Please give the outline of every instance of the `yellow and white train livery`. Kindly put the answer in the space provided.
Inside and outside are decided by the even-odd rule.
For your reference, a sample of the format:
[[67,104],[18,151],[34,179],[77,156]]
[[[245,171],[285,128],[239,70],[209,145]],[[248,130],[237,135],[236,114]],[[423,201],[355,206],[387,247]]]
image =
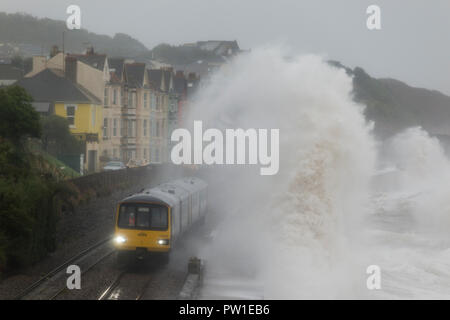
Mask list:
[[141,258],[149,252],[169,253],[178,238],[195,224],[204,221],[207,210],[207,183],[200,179],[192,177],[177,180],[148,189],[144,189],[140,192],[124,199],[118,203],[115,221],[115,230],[114,243],[119,257],[126,253],[136,253],[137,257]]

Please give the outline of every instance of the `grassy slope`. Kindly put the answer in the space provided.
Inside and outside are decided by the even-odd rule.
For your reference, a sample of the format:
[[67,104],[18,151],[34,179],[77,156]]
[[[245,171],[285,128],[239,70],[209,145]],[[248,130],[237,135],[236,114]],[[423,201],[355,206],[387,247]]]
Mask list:
[[33,153],[36,157],[36,166],[40,166],[44,171],[49,171],[60,179],[64,179],[63,180],[75,178],[80,176],[80,174],[53,156],[41,149],[36,145],[31,144],[31,149]]

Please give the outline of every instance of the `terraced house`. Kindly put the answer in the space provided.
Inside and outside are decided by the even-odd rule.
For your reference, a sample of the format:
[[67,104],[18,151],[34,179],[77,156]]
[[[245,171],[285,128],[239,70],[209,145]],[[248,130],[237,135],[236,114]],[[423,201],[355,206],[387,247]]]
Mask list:
[[[129,146],[123,143],[122,139],[125,135],[126,129],[127,112],[126,108],[127,104],[127,97],[124,83],[126,82],[125,73],[125,59],[121,58],[109,59],[110,80],[104,91],[104,105],[105,113],[103,121],[104,143],[105,149],[103,149],[105,160],[116,160],[127,161],[128,151],[130,151]],[[136,150],[133,147],[131,151]]]
[[[25,76],[30,79],[35,78],[43,81],[41,85],[48,91],[61,85],[71,86],[83,94],[83,99],[76,101],[82,104],[76,108],[61,109],[59,105],[56,109],[49,110],[48,103],[54,103],[54,99],[46,98],[34,106],[43,113],[55,113],[69,119],[73,124],[71,131],[77,135],[83,133],[88,143],[86,158],[90,159],[86,168],[88,172],[99,171],[109,160],[120,160],[131,166],[167,162],[169,158],[171,132],[180,125],[180,112],[185,106],[190,89],[189,82],[182,73],[174,74],[172,68],[167,68],[149,70],[144,63],[139,63],[123,58],[110,58],[103,54],[97,54],[91,48],[84,54],[64,54],[56,52],[52,58],[40,57],[33,57],[33,70]],[[51,70],[51,77],[58,76],[50,83],[46,83],[41,73],[48,76]],[[91,108],[88,118],[85,103],[96,107],[95,116]],[[62,102],[73,103],[71,95]],[[95,140],[95,146],[91,143]]]
[[127,96],[126,103],[123,109],[122,117],[124,126],[123,128],[122,145],[126,153],[123,154],[124,160],[135,161],[138,166],[149,162],[150,154],[150,100],[151,90],[145,63],[129,63],[125,65],[126,82],[125,91]]
[[168,139],[169,141],[168,129],[169,92],[173,86],[173,82],[170,76],[171,72],[166,72],[166,70],[160,69],[153,69],[151,70],[147,70],[149,80],[152,86],[150,121],[151,134],[150,143],[150,159],[151,163],[160,163],[168,161]]

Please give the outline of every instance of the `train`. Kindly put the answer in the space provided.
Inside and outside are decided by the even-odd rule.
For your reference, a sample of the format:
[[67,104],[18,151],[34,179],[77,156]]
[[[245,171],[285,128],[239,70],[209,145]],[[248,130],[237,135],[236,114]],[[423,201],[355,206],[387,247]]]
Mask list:
[[196,177],[188,177],[159,185],[153,188],[144,188],[138,193],[132,195],[118,202],[115,219],[114,245],[117,251],[117,256],[119,263],[133,255],[139,259],[143,259],[150,253],[157,253],[167,258],[179,238],[195,225],[204,223],[207,212],[208,183]]

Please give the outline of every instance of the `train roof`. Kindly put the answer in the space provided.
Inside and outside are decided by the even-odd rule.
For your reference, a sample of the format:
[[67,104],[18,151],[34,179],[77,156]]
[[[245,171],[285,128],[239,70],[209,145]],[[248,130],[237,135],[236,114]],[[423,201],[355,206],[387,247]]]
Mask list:
[[150,202],[159,203],[171,206],[173,206],[193,193],[206,188],[208,183],[198,178],[192,177],[188,177],[159,185],[153,188],[146,188],[137,193],[126,198],[121,201],[122,203],[141,202]]

